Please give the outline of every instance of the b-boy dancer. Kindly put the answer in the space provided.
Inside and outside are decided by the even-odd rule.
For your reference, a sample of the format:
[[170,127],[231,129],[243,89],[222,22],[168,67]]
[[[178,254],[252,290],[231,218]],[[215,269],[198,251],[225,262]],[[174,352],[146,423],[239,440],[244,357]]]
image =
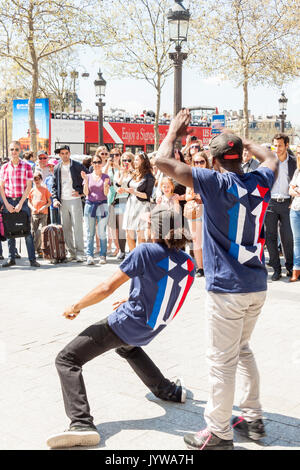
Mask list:
[[104,320],[90,326],[66,346],[57,356],[56,365],[60,378],[66,414],[71,421],[69,430],[49,437],[47,444],[52,448],[59,448],[77,446],[90,446],[99,444],[100,437],[91,415],[82,374],[82,365],[111,349],[115,349],[118,354],[125,359],[148,388],[159,398],[175,402],[185,402],[186,392],[181,380],[177,379],[175,383],[165,378],[141,347],[149,343],[178,313],[194,280],[195,266],[190,256],[180,249],[185,245],[186,241],[181,224],[181,215],[160,205],[151,212],[151,235],[153,243],[144,243],[135,248],[122,263],[113,276],[90,292],[78,302],[66,309],[63,315],[73,321],[84,308],[99,303],[131,278],[131,283],[128,301],[118,303],[118,308]]
[[[203,228],[203,255],[207,294],[206,308],[208,340],[208,348],[207,355],[209,366],[210,391],[205,413],[207,428],[195,434],[187,434],[184,439],[189,448],[209,450],[233,448],[233,431],[230,425],[234,395],[236,370],[242,377],[242,398],[239,405],[243,416],[233,419],[232,426],[252,439],[259,439],[265,436],[261,405],[259,399],[259,377],[254,357],[248,343],[266,297],[267,281],[267,271],[265,267],[263,250],[265,241],[263,223],[278,162],[277,157],[267,149],[248,141],[243,141],[235,135],[226,133],[217,136],[210,141],[210,152],[215,162],[219,164],[221,172],[198,168],[192,168],[172,158],[175,141],[186,134],[190,119],[189,110],[182,110],[171,123],[167,136],[160,147],[155,161],[158,168],[164,173],[183,185],[193,188],[194,192],[200,195],[204,205]],[[253,173],[244,174],[241,166],[243,147],[264,163]]]

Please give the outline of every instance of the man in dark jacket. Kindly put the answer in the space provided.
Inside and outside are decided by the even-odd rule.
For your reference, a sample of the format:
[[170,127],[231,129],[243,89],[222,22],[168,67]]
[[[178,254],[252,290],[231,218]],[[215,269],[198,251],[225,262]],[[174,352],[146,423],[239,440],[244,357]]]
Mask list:
[[83,195],[83,188],[82,184],[81,171],[86,171],[85,167],[80,163],[71,159],[70,148],[65,144],[54,151],[61,158],[61,162],[55,167],[53,185],[52,189],[53,205],[56,208],[60,208],[60,212],[65,240],[70,255],[68,259],[71,261],[75,260],[81,263],[84,259],[83,223],[82,197]]
[[269,255],[269,264],[273,267],[274,271],[272,277],[272,281],[278,281],[281,277],[281,267],[278,242],[278,227],[279,227],[282,250],[285,258],[286,276],[292,277],[293,261],[293,236],[290,223],[290,208],[291,198],[289,194],[289,185],[296,169],[296,159],[288,153],[289,142],[289,138],[286,134],[279,133],[274,136],[273,140],[276,154],[279,160],[278,175],[275,180],[271,195],[271,199],[266,214],[265,222],[266,232],[266,244]]

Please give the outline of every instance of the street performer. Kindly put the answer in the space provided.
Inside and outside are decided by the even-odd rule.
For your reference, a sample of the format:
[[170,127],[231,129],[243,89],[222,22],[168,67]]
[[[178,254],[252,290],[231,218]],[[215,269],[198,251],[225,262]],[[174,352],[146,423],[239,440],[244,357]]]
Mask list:
[[186,391],[180,378],[172,382],[163,375],[141,347],[154,339],[177,314],[181,308],[194,279],[195,269],[193,259],[181,249],[187,242],[181,225],[181,217],[176,211],[168,210],[160,205],[152,211],[150,220],[152,243],[142,243],[132,251],[121,264],[114,275],[94,289],[64,312],[65,319],[74,320],[84,308],[101,302],[131,278],[130,292],[128,300],[114,303],[116,310],[106,318],[90,326],[66,346],[57,356],[56,365],[60,378],[66,414],[71,421],[70,427],[67,431],[50,436],[46,443],[52,448],[60,448],[98,445],[100,436],[93,422],[82,375],[82,366],[87,362],[111,349],[115,349],[118,354],[125,359],[148,388],[160,399],[182,403],[186,401]]
[[[255,440],[261,439],[265,434],[259,395],[259,375],[253,354],[249,346],[249,341],[257,320],[265,301],[267,286],[267,273],[264,260],[264,245],[265,241],[263,224],[278,163],[277,156],[267,149],[246,140],[242,141],[238,136],[226,132],[216,136],[210,141],[210,153],[221,171],[213,171],[205,168],[191,167],[173,158],[175,141],[185,136],[190,122],[190,111],[184,108],[172,121],[167,135],[161,145],[155,158],[155,163],[162,172],[184,186],[192,188],[195,193],[200,195],[204,206],[203,223],[203,258],[207,293],[206,310],[208,330],[208,352],[210,391],[205,413],[207,428],[196,433],[186,435],[184,439],[189,448],[209,450],[233,448],[233,431],[230,425],[235,387],[235,377],[237,369],[242,378],[242,398],[240,403],[241,417],[234,418],[232,424],[238,431]],[[243,148],[263,163],[253,172],[244,175],[242,167]]]

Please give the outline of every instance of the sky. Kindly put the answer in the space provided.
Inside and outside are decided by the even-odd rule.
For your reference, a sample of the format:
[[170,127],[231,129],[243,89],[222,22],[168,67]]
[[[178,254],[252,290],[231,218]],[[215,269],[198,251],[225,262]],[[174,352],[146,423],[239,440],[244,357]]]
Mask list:
[[[107,108],[120,108],[134,114],[139,114],[145,109],[155,111],[156,101],[156,93],[154,88],[144,80],[124,79],[109,79],[109,71],[107,66],[101,67],[101,53],[89,53],[80,53],[80,60],[82,71],[88,71],[91,76],[87,79],[80,79],[78,85],[79,98],[83,101],[83,112],[87,109],[96,114],[97,112],[95,93],[93,82],[97,77],[97,72],[100,66],[104,77],[107,81],[105,101]],[[224,110],[238,110],[243,109],[243,96],[242,87],[238,88],[232,83],[228,81],[222,81],[217,77],[206,79],[201,78],[195,70],[188,69],[183,65],[183,106],[190,106],[201,105],[216,106],[220,112]],[[281,88],[260,86],[249,88],[249,108],[254,117],[279,114],[279,105],[278,100],[281,94]],[[287,84],[282,88],[288,100],[287,107],[287,120],[291,121],[293,126],[300,126],[300,79]],[[173,107],[173,75],[168,78],[162,92],[161,113],[166,112],[172,115]]]

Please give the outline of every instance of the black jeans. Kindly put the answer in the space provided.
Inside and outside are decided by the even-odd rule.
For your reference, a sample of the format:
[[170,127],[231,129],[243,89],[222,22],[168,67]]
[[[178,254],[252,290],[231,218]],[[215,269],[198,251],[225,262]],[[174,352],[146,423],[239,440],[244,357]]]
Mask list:
[[126,359],[129,364],[144,383],[157,397],[168,400],[168,397],[173,394],[176,387],[175,383],[166,379],[144,351],[139,347],[131,346],[123,342],[112,330],[109,326],[107,318],[97,323],[92,325],[82,332],[63,349],[58,355],[56,359],[56,366],[60,378],[66,414],[71,421],[71,425],[94,426],[87,397],[85,386],[82,374],[82,366],[89,361],[109,350],[114,349],[122,357]]
[[291,270],[293,269],[293,236],[290,223],[290,211],[289,207],[290,203],[290,198],[283,202],[278,202],[271,200],[267,209],[265,220],[266,240],[266,244],[268,251],[270,260],[269,262],[274,270],[281,270],[281,266],[280,261],[278,245],[278,223],[279,225],[280,236],[283,254],[285,258],[285,263],[286,269]]

